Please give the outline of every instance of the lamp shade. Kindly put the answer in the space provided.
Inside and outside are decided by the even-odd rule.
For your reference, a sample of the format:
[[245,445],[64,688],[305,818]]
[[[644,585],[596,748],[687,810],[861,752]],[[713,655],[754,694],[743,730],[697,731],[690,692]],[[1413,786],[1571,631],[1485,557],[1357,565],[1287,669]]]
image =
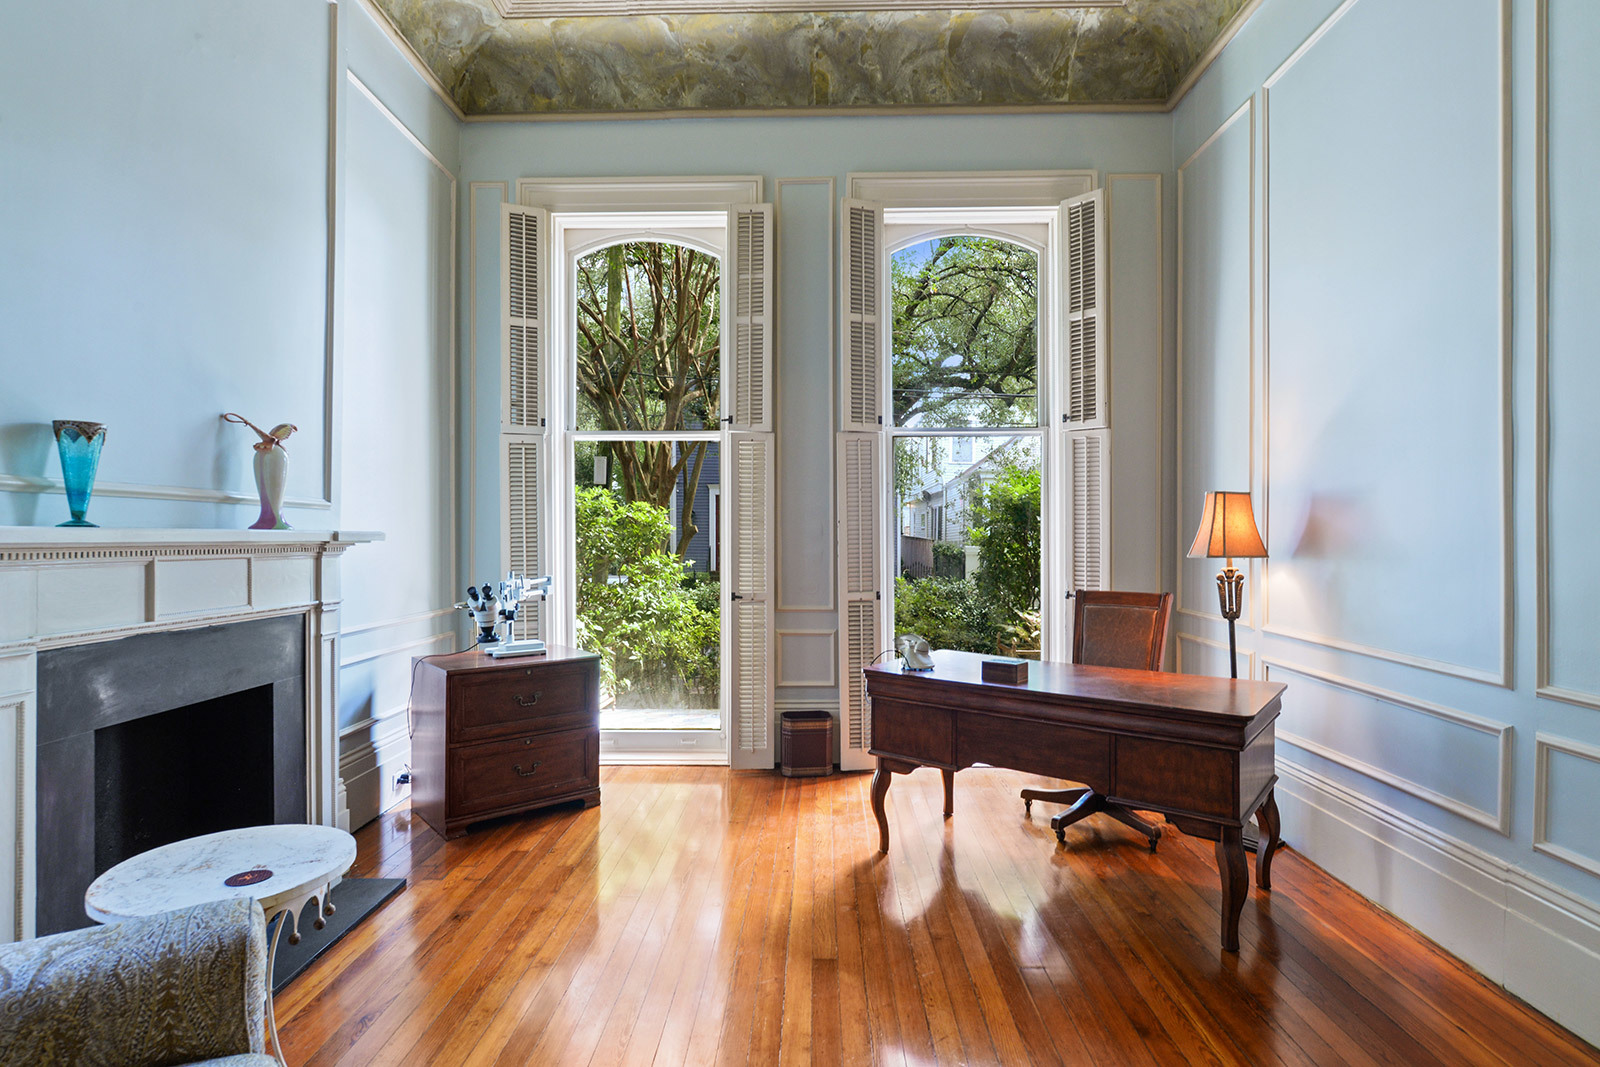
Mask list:
[[1211,491],[1206,493],[1201,524],[1187,556],[1194,558],[1252,558],[1267,557],[1267,552],[1254,520],[1250,494],[1246,492]]

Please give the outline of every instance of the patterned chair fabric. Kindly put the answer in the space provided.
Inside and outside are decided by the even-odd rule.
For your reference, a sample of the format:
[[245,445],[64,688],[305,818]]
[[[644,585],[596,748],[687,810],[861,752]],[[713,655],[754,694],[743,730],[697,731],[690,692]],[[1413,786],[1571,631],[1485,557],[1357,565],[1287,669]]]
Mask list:
[[270,1067],[277,1061],[263,1054],[266,948],[264,915],[256,901],[235,899],[215,902],[153,916],[0,946],[0,1064],[160,1067],[213,1061],[235,1067]]

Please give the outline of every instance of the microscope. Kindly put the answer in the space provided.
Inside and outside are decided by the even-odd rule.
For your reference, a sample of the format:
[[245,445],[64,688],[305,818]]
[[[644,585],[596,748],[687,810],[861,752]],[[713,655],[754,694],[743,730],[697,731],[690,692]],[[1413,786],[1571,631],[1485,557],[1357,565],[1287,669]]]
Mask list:
[[545,641],[535,639],[513,640],[512,633],[520,605],[534,599],[545,599],[550,592],[552,577],[531,578],[509,571],[496,590],[487,582],[480,588],[468,586],[466,599],[454,606],[469,612],[479,629],[477,640],[479,649],[490,656],[500,657],[544,653]]

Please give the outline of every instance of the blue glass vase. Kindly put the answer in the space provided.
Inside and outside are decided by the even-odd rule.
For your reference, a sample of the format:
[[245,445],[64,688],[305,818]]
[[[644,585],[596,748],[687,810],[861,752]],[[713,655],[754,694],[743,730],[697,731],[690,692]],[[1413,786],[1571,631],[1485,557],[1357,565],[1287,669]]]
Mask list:
[[64,527],[93,527],[98,526],[85,518],[107,428],[103,424],[76,420],[55,420],[53,427],[58,446],[71,519],[58,525]]

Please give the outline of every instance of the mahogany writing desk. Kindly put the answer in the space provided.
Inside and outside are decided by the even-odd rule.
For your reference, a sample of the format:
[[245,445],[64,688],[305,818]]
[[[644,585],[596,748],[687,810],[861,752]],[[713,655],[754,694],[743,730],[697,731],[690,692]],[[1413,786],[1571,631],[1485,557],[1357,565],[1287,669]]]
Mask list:
[[1281,837],[1275,799],[1274,725],[1285,684],[1056,663],[1030,663],[1028,681],[1022,686],[981,681],[981,654],[942,650],[933,653],[933,671],[904,673],[896,664],[867,667],[866,686],[871,705],[871,754],[878,758],[871,799],[880,832],[880,850],[887,852],[889,839],[884,801],[893,775],[932,765],[944,772],[945,816],[952,815],[954,771],[978,763],[1084,783],[1109,800],[1142,810],[1161,812],[1183,832],[1215,841],[1222,890],[1221,938],[1224,949],[1237,951],[1239,919],[1249,885],[1241,828],[1254,812],[1263,833],[1257,856],[1256,884],[1270,889],[1270,858]]

